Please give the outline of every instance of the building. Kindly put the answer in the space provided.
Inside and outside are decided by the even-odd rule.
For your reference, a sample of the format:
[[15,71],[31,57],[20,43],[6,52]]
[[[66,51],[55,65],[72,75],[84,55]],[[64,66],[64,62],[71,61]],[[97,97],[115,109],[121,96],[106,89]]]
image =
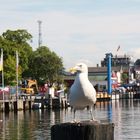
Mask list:
[[[129,55],[115,56],[115,57],[112,55],[112,74],[112,88],[116,88],[118,86],[123,83],[129,83],[129,82],[134,80],[134,63],[132,57],[128,56]],[[89,79],[93,85],[94,86],[95,86],[97,90],[101,90],[102,91],[107,89],[107,61],[106,56],[101,62],[101,66],[100,68],[97,64],[97,67],[88,67],[88,75]],[[73,82],[75,78],[75,75],[71,75],[70,73],[65,73],[65,74],[64,78],[70,87]],[[139,76],[140,74],[140,59],[139,61]]]
[[[107,67],[88,67],[88,77],[90,81],[93,85],[95,88],[96,86],[96,90],[100,91],[107,90]],[[120,74],[119,74],[122,69],[119,67],[112,67],[112,72],[113,70],[112,77],[112,82],[114,86],[120,84],[121,81]],[[65,72],[64,80],[67,84],[69,88],[72,84],[75,78],[75,75],[74,74],[66,73]]]
[[134,69],[135,73],[134,74],[136,79],[140,79],[140,59],[137,59],[135,63],[134,64]]
[[[132,56],[128,55],[117,55],[113,56],[112,54],[111,63],[112,67],[121,67],[122,66],[128,68],[130,66],[134,66],[134,62]],[[105,57],[101,62],[101,67],[106,67],[107,65],[107,58]]]
[[[125,75],[129,76],[128,77],[128,78],[125,82],[129,83],[134,81],[135,76],[134,75],[135,71],[134,70],[134,61],[132,56],[128,55],[124,54],[126,55],[116,55],[114,56],[112,55],[111,63],[112,67],[119,67],[120,71],[121,69],[122,76]],[[105,57],[101,62],[101,67],[106,67],[107,65],[107,58]]]

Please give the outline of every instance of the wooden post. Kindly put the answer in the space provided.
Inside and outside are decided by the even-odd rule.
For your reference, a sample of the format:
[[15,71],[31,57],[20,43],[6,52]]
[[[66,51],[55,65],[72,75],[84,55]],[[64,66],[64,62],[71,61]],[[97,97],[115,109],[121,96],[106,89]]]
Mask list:
[[67,123],[57,124],[51,127],[51,140],[114,140],[114,124],[112,123],[107,123],[109,122],[103,123],[95,121],[82,121],[84,122],[74,123]]
[[23,101],[23,109],[25,112],[26,108],[26,101]]
[[52,109],[52,97],[49,93],[49,107],[48,105],[49,109]]
[[[32,100],[28,101],[29,110],[33,109],[32,108],[32,104],[31,106],[32,102],[31,104],[32,101],[30,101]],[[30,97],[30,99],[31,99],[31,98]]]
[[41,97],[41,109],[44,109],[44,99],[45,98]]
[[17,101],[15,101],[14,103],[13,101],[14,107],[14,112],[17,112],[18,108]]
[[5,102],[5,112],[9,112],[10,110],[9,106],[9,102]]

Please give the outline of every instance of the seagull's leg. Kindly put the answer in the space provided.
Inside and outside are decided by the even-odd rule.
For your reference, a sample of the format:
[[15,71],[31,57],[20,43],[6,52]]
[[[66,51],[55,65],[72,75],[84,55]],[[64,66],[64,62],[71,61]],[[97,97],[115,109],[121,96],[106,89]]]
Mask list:
[[81,121],[77,121],[76,118],[76,109],[74,109],[74,118],[73,122],[75,123],[79,123]]
[[96,102],[93,107],[94,107],[94,111],[96,107]]
[[75,108],[74,110],[74,122],[76,122],[75,116],[76,110]]
[[93,111],[92,107],[90,107],[91,120],[94,120]]

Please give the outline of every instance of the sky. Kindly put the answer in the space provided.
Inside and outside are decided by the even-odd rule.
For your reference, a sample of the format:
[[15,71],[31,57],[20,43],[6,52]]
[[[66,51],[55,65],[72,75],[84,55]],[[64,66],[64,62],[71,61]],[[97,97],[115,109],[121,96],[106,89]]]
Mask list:
[[[0,35],[7,30],[25,29],[34,36],[31,45],[35,51],[38,46],[38,20],[42,21],[41,27],[42,39],[42,45],[50,48],[50,50],[55,52],[58,56],[62,58],[64,66],[67,69],[74,66],[77,62],[82,62],[86,63],[90,67],[95,66],[101,62],[105,56],[106,53],[111,53],[114,55],[131,55],[135,60],[140,58],[140,0],[5,0],[3,1],[1,0],[0,9]],[[120,46],[119,52],[117,50],[118,46]]]

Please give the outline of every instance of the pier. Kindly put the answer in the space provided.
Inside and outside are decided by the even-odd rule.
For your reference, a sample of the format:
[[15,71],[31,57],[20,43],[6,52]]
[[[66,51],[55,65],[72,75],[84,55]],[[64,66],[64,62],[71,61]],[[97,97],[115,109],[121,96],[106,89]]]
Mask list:
[[4,112],[14,111],[27,110],[38,109],[42,109],[49,108],[47,109],[62,108],[67,108],[68,106],[67,99],[63,97],[59,98],[50,98],[46,99],[45,97],[27,96],[24,96],[16,98],[15,95],[13,98],[12,96],[9,98],[7,98],[3,100],[0,100],[0,111],[6,111]]
[[[45,96],[30,96],[32,95],[19,96],[18,98],[15,96],[5,95],[4,97],[4,101],[1,97],[0,100],[0,111],[4,111],[6,112],[13,111],[17,111],[21,110],[26,111],[24,110],[41,109],[64,109],[68,107],[69,105],[67,97],[62,96],[58,97],[53,97],[49,96],[47,99]],[[111,95],[106,92],[97,92],[97,96],[96,94],[97,100],[98,102],[103,101],[119,100],[128,99],[140,99],[140,90],[136,88],[137,89],[130,88],[130,89],[125,92],[126,93],[116,92],[112,92],[112,94]]]

